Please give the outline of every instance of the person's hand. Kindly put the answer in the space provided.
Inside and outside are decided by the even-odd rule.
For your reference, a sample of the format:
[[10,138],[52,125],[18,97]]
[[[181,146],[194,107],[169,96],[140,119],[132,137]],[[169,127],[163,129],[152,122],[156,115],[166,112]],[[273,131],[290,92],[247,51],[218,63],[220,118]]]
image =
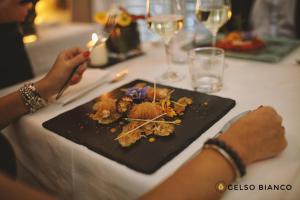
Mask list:
[[89,59],[89,52],[83,50],[79,48],[72,48],[74,49],[67,50],[59,54],[53,66],[46,76],[41,80],[35,84],[39,92],[43,98],[48,99],[52,96],[58,93],[68,79],[74,68],[80,65],[80,66],[76,73],[71,79],[70,84],[71,85],[78,83],[81,79],[84,72],[86,68],[86,63]]
[[265,159],[273,157],[277,155],[285,149],[287,145],[287,142],[285,138],[285,130],[282,124],[282,119],[273,108],[269,107],[261,107],[247,114],[232,125],[224,134],[219,137],[219,139],[224,141],[234,149],[238,152],[245,164],[248,165],[256,161]]
[[24,21],[27,15],[29,10],[31,9],[33,5],[30,1],[30,3],[26,3],[20,4],[21,0],[1,0],[0,3],[0,23],[20,22]]

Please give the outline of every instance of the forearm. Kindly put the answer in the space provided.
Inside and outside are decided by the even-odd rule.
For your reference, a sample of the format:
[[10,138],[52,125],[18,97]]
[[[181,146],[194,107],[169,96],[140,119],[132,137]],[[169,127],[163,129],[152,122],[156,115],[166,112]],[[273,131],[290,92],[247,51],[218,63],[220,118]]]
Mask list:
[[56,199],[40,192],[34,190],[24,185],[19,182],[13,181],[4,176],[0,174],[0,199],[19,200],[17,199],[28,200],[36,199],[43,200],[52,200]]
[[[222,153],[207,146],[202,152],[189,162],[178,170],[178,171],[157,187],[141,198],[142,199],[186,199],[209,200],[219,199],[222,194],[216,189],[216,185],[221,182],[226,185],[230,184],[236,176],[234,167],[227,158],[223,157]],[[277,155],[285,149],[287,145],[285,137],[285,130],[282,124],[282,119],[273,108],[261,106],[259,108],[250,112],[246,115],[240,118],[237,122],[233,123],[227,131],[217,138],[218,140],[223,142],[228,146],[236,153],[237,153],[240,160],[245,166],[249,166],[253,162],[273,157]],[[238,168],[239,172],[242,173],[242,169]]]
[[1,130],[7,126],[8,124],[17,119],[23,115],[29,112],[28,108],[25,105],[19,92],[15,92],[1,98],[0,99],[0,130]]
[[[4,129],[4,128],[12,122],[24,115],[28,113],[29,111],[28,107],[25,105],[21,95],[19,91],[17,91],[5,96],[0,98],[0,130]],[[51,96],[48,91],[49,91],[49,86],[46,85],[44,81],[40,81],[35,84],[37,90],[44,99],[48,99]]]
[[145,200],[152,199],[177,199],[184,200],[182,199],[212,200],[221,198],[222,193],[216,190],[216,185],[221,182],[227,185],[231,183],[234,179],[235,175],[234,171],[232,167],[226,159],[219,153],[212,149],[204,149],[200,154],[177,171],[174,175],[169,178],[158,187],[153,190],[141,198]]
[[[71,85],[75,84],[79,82],[86,67],[86,63],[89,59],[89,51],[84,52],[81,48],[74,48],[73,49],[67,50],[63,52],[59,55],[52,68],[44,78],[34,84],[35,88],[32,92],[32,87],[28,88],[30,91],[30,96],[26,95],[26,90],[25,93],[26,101],[30,101],[31,104],[32,96],[37,98],[41,101],[34,105],[30,105],[32,111],[34,112],[42,107],[45,102],[41,100],[48,100],[52,96],[58,93],[58,92],[62,87],[68,79],[75,67],[80,66],[74,75],[69,83]],[[24,103],[22,97],[19,92],[15,92],[11,94],[4,97],[0,98],[0,130],[6,127],[8,124],[29,112],[30,109],[27,108]],[[35,98],[32,99],[36,100]]]

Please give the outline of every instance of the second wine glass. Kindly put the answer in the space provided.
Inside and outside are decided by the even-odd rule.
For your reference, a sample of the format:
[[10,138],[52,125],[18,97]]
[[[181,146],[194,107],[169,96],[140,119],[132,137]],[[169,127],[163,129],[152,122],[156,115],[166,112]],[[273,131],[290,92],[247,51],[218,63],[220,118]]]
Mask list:
[[223,25],[229,21],[232,15],[231,6],[231,1],[229,0],[197,0],[195,9],[197,20],[203,23],[206,28],[212,33],[212,46],[215,46],[217,38],[217,34],[219,30]]
[[159,79],[160,82],[176,82],[182,80],[183,75],[173,70],[171,64],[170,43],[174,35],[183,28],[183,12],[181,7],[180,0],[147,0],[146,7],[146,14],[148,26],[150,30],[151,30],[160,36],[164,43],[166,53],[168,69]]

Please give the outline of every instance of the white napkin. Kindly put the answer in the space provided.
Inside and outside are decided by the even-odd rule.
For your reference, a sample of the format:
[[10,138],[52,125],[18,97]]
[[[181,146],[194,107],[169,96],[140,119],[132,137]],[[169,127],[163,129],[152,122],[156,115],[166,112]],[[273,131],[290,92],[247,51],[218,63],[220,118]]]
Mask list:
[[106,82],[109,72],[105,70],[97,69],[87,69],[83,76],[81,81],[77,84],[69,87],[64,93],[56,102],[59,103],[63,104],[74,98],[80,94],[87,90],[91,90],[89,89],[92,88],[96,85],[100,85],[102,83]]

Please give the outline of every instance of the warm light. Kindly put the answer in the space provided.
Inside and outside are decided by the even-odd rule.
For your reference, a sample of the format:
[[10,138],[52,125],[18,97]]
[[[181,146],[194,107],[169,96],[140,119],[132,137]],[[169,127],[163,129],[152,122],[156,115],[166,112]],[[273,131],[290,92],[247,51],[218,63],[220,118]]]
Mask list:
[[39,0],[36,5],[35,7],[36,15],[34,22],[37,25],[45,24],[62,23],[69,22],[71,19],[71,14],[70,10],[62,9],[57,6],[57,0]]
[[93,33],[90,41],[86,44],[87,48],[93,48],[91,47],[95,46],[96,42],[97,44],[98,39],[98,35],[95,33]]
[[232,13],[231,9],[229,9],[228,14],[228,20],[231,19],[232,15]]
[[34,23],[37,25],[39,25],[46,22],[44,21],[47,21],[47,12],[51,11],[52,10],[52,6],[50,6],[49,2],[46,0],[41,0],[36,3],[35,10],[37,15],[34,21]]
[[23,37],[23,43],[26,44],[35,42],[38,38],[37,35],[33,34],[32,35],[28,35]]
[[41,0],[37,2],[35,8],[35,9],[37,13],[42,13],[46,8],[47,10],[47,3],[43,0]]
[[98,41],[98,37],[96,33],[93,33],[92,36],[92,41],[97,42]]

